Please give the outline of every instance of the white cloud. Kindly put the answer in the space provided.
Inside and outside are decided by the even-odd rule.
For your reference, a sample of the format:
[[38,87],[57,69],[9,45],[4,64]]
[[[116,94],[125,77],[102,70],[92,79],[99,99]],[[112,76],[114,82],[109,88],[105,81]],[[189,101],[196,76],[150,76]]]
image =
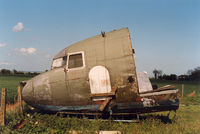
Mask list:
[[22,48],[21,47],[20,52],[25,53],[26,53],[27,49],[26,51],[26,48]]
[[23,30],[24,28],[23,23],[22,22],[18,22],[17,25],[16,25],[11,29],[15,32],[18,32]]
[[0,62],[0,65],[12,65],[14,63],[6,62]]
[[16,48],[15,51],[18,52],[19,52],[25,55],[27,54],[32,55],[30,54],[35,54],[37,50],[38,49],[34,48],[30,47],[31,48],[19,48],[21,49]]
[[0,47],[4,47],[8,45],[5,43],[0,43]]
[[36,51],[36,49],[34,48],[28,48],[27,51],[28,54],[34,54]]

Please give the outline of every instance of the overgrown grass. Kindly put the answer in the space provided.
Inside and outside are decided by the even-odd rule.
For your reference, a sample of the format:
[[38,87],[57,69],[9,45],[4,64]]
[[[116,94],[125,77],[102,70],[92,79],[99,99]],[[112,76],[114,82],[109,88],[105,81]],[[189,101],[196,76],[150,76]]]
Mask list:
[[[125,134],[178,134],[199,134],[200,130],[200,96],[192,97],[188,97],[184,96],[186,97],[180,98],[180,108],[176,111],[176,116],[175,120],[169,120],[166,116],[168,112],[161,112],[150,114],[145,114],[141,115],[141,121],[138,123],[127,123],[119,122],[107,121],[100,119],[89,120],[87,119],[82,119],[74,117],[69,117],[58,116],[54,114],[47,114],[35,113],[25,110],[25,114],[24,118],[20,117],[17,112],[11,112],[7,114],[6,121],[6,127],[0,127],[0,133],[24,133],[28,134],[37,133],[68,133],[73,130],[76,130],[86,134],[90,133],[93,134],[101,130],[116,130],[120,131]],[[17,91],[17,87],[20,81],[30,79],[27,77],[18,77],[18,78],[10,76],[0,77],[0,87],[8,88],[8,91],[13,90]],[[184,82],[185,87],[184,94],[186,95],[191,92],[195,90],[198,95],[200,92],[200,83],[196,82]],[[153,84],[157,84],[159,86],[163,86],[168,84],[172,84],[176,86],[180,89],[182,82],[164,81],[152,81]],[[16,124],[20,122],[23,118],[26,121],[24,126],[20,129],[16,129]],[[172,115],[171,114],[170,119],[171,119]]]
[[[82,119],[74,117],[64,117],[50,114],[32,113],[25,113],[25,119],[26,123],[20,130],[13,127],[20,121],[21,117],[16,113],[9,113],[7,116],[7,127],[0,127],[0,132],[5,133],[27,133],[25,134],[32,133],[68,133],[73,130],[79,131],[84,134],[89,133],[93,134],[101,130],[117,130],[122,132],[125,134],[175,134],[179,133],[184,134],[199,134],[200,130],[200,105],[181,105],[179,109],[176,114],[177,115],[174,120],[169,120],[166,116],[168,112],[163,112],[148,114],[141,115],[141,121],[138,123],[125,123],[121,122],[105,121],[101,119],[87,120],[89,119]],[[172,116],[169,117],[172,118]]]

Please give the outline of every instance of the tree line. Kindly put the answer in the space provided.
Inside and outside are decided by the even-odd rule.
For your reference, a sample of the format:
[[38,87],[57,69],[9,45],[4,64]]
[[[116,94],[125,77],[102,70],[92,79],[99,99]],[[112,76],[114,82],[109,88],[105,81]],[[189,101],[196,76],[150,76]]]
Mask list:
[[14,70],[5,69],[1,69],[0,71],[0,75],[14,76],[35,76],[39,74],[41,73],[35,72],[30,72],[18,71],[14,69]]
[[200,79],[200,67],[196,67],[196,68],[188,70],[187,73],[188,74],[184,74],[177,76],[179,75],[174,74],[166,75],[168,74],[163,74],[162,70],[154,69],[153,71],[154,77],[155,79],[164,80],[173,80],[188,81],[199,81]]

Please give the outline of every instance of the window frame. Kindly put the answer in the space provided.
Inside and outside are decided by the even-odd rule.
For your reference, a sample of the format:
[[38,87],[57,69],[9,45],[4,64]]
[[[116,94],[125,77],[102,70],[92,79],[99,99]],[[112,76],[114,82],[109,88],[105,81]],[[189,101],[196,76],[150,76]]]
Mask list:
[[[85,68],[85,60],[84,51],[77,51],[79,52],[68,53],[67,56],[67,60],[66,69],[69,71],[79,70]],[[75,55],[76,54],[81,54],[82,56],[82,58],[83,66],[79,67],[72,68],[68,68],[69,63],[69,59],[70,55]]]
[[[64,56],[53,60],[52,59],[51,71],[53,69],[60,68],[64,67],[64,69],[67,64],[67,61],[66,62],[63,66],[64,57],[66,57],[66,61],[67,59],[67,55]],[[58,67],[57,66],[53,66],[54,61],[59,59],[62,59],[62,65]]]

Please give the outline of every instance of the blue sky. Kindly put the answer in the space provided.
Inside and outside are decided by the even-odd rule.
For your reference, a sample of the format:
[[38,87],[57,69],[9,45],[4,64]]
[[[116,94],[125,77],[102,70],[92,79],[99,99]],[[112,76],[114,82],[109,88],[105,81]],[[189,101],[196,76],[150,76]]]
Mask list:
[[186,73],[188,69],[192,69],[200,65],[200,1],[196,0],[99,0],[64,0],[34,0],[30,1],[22,0],[0,0],[0,69],[3,68],[14,69],[28,71],[43,71],[50,68],[53,56],[61,50],[71,44],[76,42],[98,34],[102,31],[106,31],[106,32],[121,28],[128,27],[130,31],[132,40],[132,45],[136,52],[135,56],[137,71],[147,71],[151,76],[153,68],[161,69],[164,73],[169,74],[173,73],[178,74],[182,74]]

